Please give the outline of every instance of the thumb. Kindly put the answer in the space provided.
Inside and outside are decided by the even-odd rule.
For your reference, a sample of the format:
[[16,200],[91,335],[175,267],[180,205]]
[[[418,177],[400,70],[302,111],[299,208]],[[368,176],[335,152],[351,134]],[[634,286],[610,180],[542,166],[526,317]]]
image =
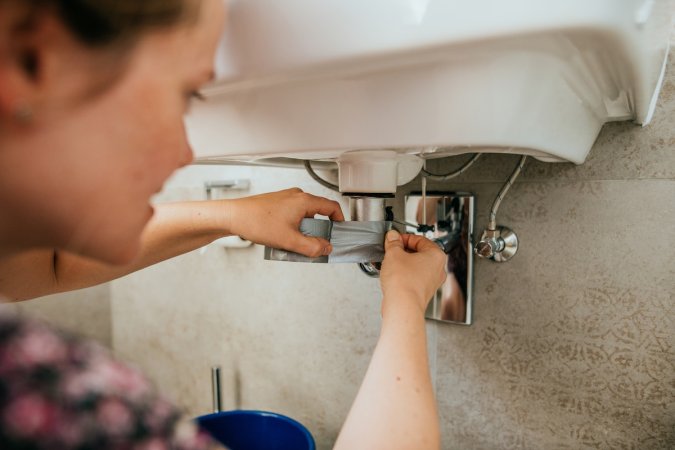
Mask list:
[[299,233],[298,232],[292,246],[289,250],[294,251],[308,257],[316,257],[328,255],[332,251],[332,247],[328,240],[316,237],[305,236]]
[[404,245],[400,234],[395,230],[390,230],[386,235],[384,244],[385,252],[389,251],[394,248],[404,249]]

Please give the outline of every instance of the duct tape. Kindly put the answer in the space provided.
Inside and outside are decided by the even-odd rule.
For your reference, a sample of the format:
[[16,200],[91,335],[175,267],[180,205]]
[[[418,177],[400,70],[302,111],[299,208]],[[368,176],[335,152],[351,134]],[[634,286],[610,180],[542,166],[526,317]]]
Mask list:
[[334,248],[330,255],[312,258],[296,253],[266,246],[264,256],[266,260],[298,262],[321,263],[352,263],[381,262],[384,258],[384,243],[385,235],[392,227],[392,221],[354,221],[334,222],[329,220],[315,219],[303,219],[300,225],[300,231],[304,236],[318,237],[328,240]]

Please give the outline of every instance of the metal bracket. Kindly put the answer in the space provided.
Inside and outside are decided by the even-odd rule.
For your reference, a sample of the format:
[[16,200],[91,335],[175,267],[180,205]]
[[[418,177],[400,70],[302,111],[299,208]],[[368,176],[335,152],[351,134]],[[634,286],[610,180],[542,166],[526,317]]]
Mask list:
[[237,180],[220,180],[208,181],[204,183],[206,194],[207,200],[211,200],[212,196],[212,192],[214,189],[227,190],[248,190],[250,187],[250,181],[246,179],[239,179]]

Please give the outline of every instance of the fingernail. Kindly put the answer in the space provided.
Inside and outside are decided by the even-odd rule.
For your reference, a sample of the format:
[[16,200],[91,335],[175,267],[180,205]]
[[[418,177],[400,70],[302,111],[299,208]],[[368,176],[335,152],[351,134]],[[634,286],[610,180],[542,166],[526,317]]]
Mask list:
[[400,234],[395,230],[391,230],[387,233],[386,238],[388,242],[392,242],[400,240]]
[[327,245],[329,246],[324,247],[323,251],[323,255],[326,256],[330,254],[332,250],[332,246],[331,245]]

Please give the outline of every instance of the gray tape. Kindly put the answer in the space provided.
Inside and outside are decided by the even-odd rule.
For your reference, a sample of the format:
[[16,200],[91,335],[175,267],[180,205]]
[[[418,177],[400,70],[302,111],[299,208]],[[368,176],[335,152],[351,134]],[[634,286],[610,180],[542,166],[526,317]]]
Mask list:
[[300,231],[307,236],[320,237],[330,241],[333,247],[331,255],[311,258],[292,252],[275,248],[265,247],[265,259],[280,261],[320,263],[342,263],[381,262],[384,257],[384,236],[391,228],[393,222],[385,221],[356,221],[334,222],[329,220],[313,219],[303,219],[300,226]]

